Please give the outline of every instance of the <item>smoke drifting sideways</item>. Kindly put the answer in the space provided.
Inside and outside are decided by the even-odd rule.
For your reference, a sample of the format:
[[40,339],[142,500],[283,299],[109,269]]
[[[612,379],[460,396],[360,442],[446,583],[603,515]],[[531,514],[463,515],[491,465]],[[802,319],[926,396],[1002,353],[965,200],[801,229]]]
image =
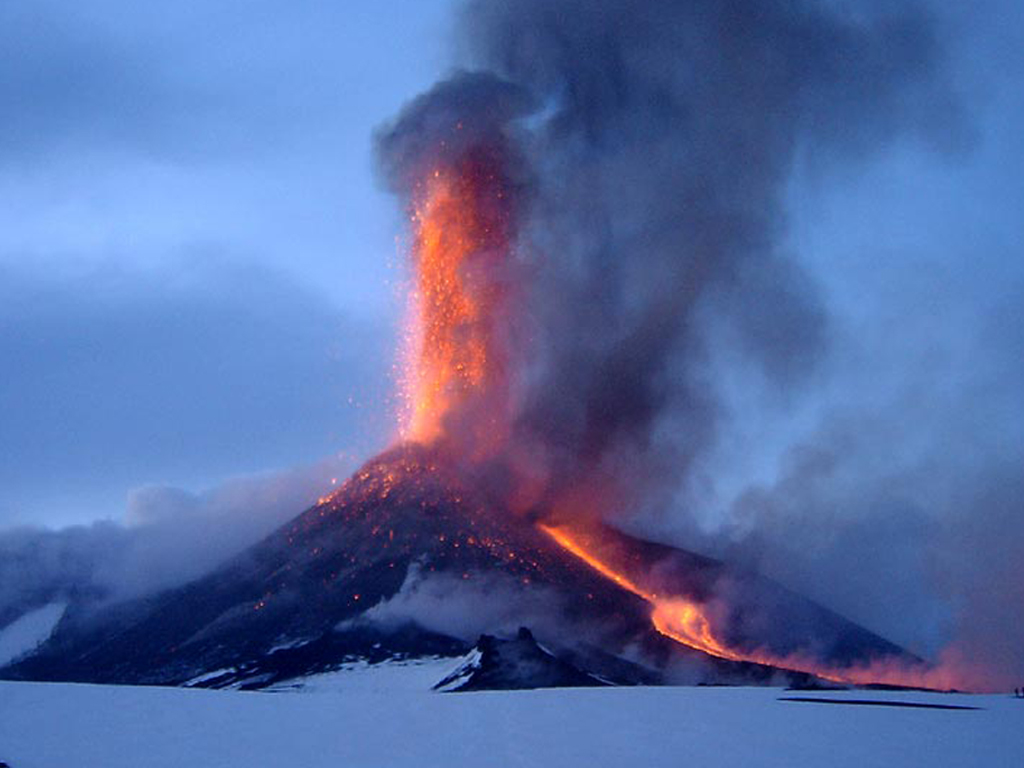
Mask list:
[[[899,495],[876,459],[907,422],[894,410],[843,414],[854,437],[835,444],[835,425],[827,421],[791,444],[775,483],[754,482],[718,502],[719,523],[709,528],[697,503],[714,496],[714,459],[722,445],[742,434],[730,386],[770,393],[782,405],[817,399],[815,385],[836,374],[847,343],[814,279],[787,244],[787,189],[797,164],[811,157],[826,168],[859,167],[899,143],[941,151],[960,142],[970,129],[955,92],[936,20],[920,6],[736,0],[625,3],[582,0],[504,2],[473,0],[462,15],[462,68],[411,103],[377,138],[385,183],[412,207],[425,161],[445,162],[483,146],[500,146],[510,159],[516,235],[500,274],[473,272],[474,281],[518,282],[500,342],[508,376],[508,438],[502,450],[472,467],[508,509],[555,521],[583,516],[618,519],[620,523],[758,568],[923,653],[945,649],[945,660],[960,664],[959,680],[970,687],[1004,687],[1024,672],[1023,639],[1007,619],[1022,602],[1010,557],[999,556],[997,567],[964,546],[960,536],[972,525],[976,542],[1000,528],[975,506],[992,486],[977,473],[961,482],[926,474],[948,470],[911,445]],[[473,448],[473,402],[449,414],[446,432]],[[803,478],[804,458],[825,453],[838,470]],[[912,380],[921,373],[892,360],[896,377]],[[905,604],[895,607],[880,599],[892,585]],[[921,515],[941,485],[951,494]],[[889,429],[872,429],[868,421],[893,417]]]
[[14,528],[0,532],[0,629],[32,610],[51,603],[74,603],[80,611],[182,585],[203,575],[316,502],[318,491],[331,488],[332,480],[340,482],[355,468],[351,458],[334,457],[308,466],[232,479],[202,494],[171,487],[154,486],[137,489],[130,494],[124,523],[104,521],[58,529]]

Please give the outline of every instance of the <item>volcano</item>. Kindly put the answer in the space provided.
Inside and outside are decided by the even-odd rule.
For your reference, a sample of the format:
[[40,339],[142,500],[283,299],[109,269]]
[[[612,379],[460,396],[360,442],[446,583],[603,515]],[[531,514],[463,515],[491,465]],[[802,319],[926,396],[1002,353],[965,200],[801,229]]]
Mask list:
[[[768,580],[728,568],[721,562],[678,549],[637,539],[602,524],[571,532],[580,539],[600,540],[591,562],[569,553],[548,528],[512,514],[498,514],[433,451],[417,444],[396,447],[367,463],[340,489],[213,573],[186,586],[144,599],[101,609],[72,605],[52,637],[31,656],[2,670],[6,678],[115,683],[183,685],[192,681],[257,688],[332,668],[346,661],[463,655],[472,648],[473,638],[432,622],[382,610],[410,592],[437,587],[445,600],[470,595],[481,615],[501,615],[504,626],[489,627],[499,635],[514,624],[530,624],[539,642],[562,660],[606,680],[635,683],[672,680],[674,668],[700,669],[699,679],[707,682],[780,680],[770,659],[812,659],[819,669],[851,669],[879,662],[913,664],[918,661],[891,643]],[[713,603],[731,655],[714,655],[678,641],[670,628],[652,621],[652,604],[632,582],[654,572],[662,594],[703,607]],[[782,674],[791,684],[811,681],[810,671],[795,663]],[[603,570],[615,567],[624,575],[612,579]],[[543,609],[526,598],[543,594]],[[499,612],[486,601],[502,601]]]
[[[768,121],[755,140],[713,142],[714,121],[691,143],[668,141],[683,126],[717,113],[680,104],[669,124],[648,136],[629,101],[614,93],[594,112],[574,78],[562,88],[545,75],[533,88],[552,89],[547,105],[525,83],[483,70],[455,74],[409,104],[376,138],[385,181],[402,200],[409,224],[408,308],[398,381],[402,406],[392,447],[363,466],[341,488],[232,561],[187,586],[127,604],[74,604],[40,650],[2,671],[9,677],[105,682],[264,687],[354,661],[467,656],[461,663],[469,687],[691,681],[888,682],[909,680],[924,664],[900,647],[765,578],[696,553],[630,536],[613,521],[653,511],[679,497],[724,410],[707,387],[711,315],[725,323],[741,302],[721,298],[749,274],[771,274],[746,297],[760,308],[791,294],[773,246],[771,221],[781,202],[787,153],[767,161],[765,136],[790,135],[797,127],[771,123],[778,110],[753,110]],[[774,355],[802,358],[803,325],[762,332]],[[650,111],[661,115],[667,105],[660,84]],[[618,82],[616,77],[588,76],[584,83]],[[666,153],[653,163],[645,153],[653,146]],[[786,311],[780,315],[814,320],[814,314]],[[722,115],[750,111],[743,101]],[[760,92],[757,82],[736,94]]]

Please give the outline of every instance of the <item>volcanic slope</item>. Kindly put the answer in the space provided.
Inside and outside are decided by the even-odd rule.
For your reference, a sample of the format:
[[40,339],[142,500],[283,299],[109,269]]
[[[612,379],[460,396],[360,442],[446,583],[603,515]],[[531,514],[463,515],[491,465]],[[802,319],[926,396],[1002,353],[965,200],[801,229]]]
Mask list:
[[[202,678],[209,684],[268,685],[357,658],[459,655],[471,647],[473,638],[412,625],[380,627],[369,621],[373,608],[397,596],[407,583],[440,578],[450,583],[487,584],[476,599],[506,599],[509,593],[543,594],[550,605],[538,627],[535,609],[530,617],[539,640],[595,674],[624,682],[650,682],[650,673],[632,674],[623,650],[647,669],[668,670],[680,659],[702,659],[706,682],[767,680],[773,671],[769,666],[711,658],[664,637],[653,628],[649,603],[565,549],[533,523],[495,509],[469,491],[437,453],[419,445],[398,446],[370,461],[337,491],[216,571],[186,586],[140,600],[103,608],[72,605],[51,638],[36,653],[0,671],[0,678],[179,685]],[[656,572],[672,593],[706,601],[719,584],[729,584],[727,603],[729,640],[741,647],[769,647],[778,655],[813,647],[815,657],[830,664],[864,663],[881,658],[909,663],[916,660],[881,638],[767,580],[732,572],[719,562],[683,551],[634,539],[605,526],[593,526],[582,536],[600,536],[602,556],[624,572]],[[773,608],[770,622],[759,609],[765,602]],[[794,683],[808,676],[790,675]]]

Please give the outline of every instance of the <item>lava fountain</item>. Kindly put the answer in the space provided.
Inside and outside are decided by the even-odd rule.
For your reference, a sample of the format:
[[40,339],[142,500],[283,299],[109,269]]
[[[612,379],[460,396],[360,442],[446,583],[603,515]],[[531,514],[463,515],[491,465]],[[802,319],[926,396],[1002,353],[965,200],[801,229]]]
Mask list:
[[[469,410],[471,402],[485,400],[498,408],[507,403],[504,350],[500,325],[508,302],[508,288],[495,279],[510,259],[511,242],[509,201],[499,153],[478,148],[450,165],[438,163],[414,186],[411,220],[413,273],[407,316],[401,382],[403,411],[400,435],[406,440],[430,445],[445,435],[445,418]],[[473,425],[479,445],[495,446],[502,440],[502,413],[494,411]]]

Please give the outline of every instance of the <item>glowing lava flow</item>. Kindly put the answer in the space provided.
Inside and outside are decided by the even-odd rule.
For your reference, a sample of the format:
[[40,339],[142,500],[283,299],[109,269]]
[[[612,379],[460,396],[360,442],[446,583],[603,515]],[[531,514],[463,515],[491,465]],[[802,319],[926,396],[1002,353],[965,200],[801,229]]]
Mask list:
[[[620,586],[648,602],[652,607],[651,621],[657,631],[675,641],[713,656],[731,661],[757,663],[795,671],[804,672],[837,682],[855,682],[854,678],[859,676],[852,670],[842,672],[824,668],[811,660],[791,656],[780,658],[755,651],[741,652],[732,649],[716,637],[705,609],[701,603],[678,596],[664,596],[644,588],[595,555],[583,540],[585,536],[575,535],[564,527],[553,527],[540,524],[539,528],[561,546],[591,567]],[[866,675],[865,681],[878,680]]]
[[587,550],[584,544],[563,528],[552,527],[541,524],[539,528],[566,550],[615,583],[650,603],[654,609],[651,619],[658,632],[678,642],[714,656],[734,661],[746,661],[751,659],[728,649],[713,636],[710,623],[699,604],[680,597],[665,598],[644,589]]
[[539,524],[539,528],[567,551],[622,588],[645,600],[652,606],[651,622],[657,631],[670,639],[713,656],[731,661],[756,663],[786,670],[811,674],[837,683],[854,684],[887,683],[897,685],[932,687],[938,689],[954,688],[959,684],[955,672],[905,664],[877,662],[847,667],[828,666],[811,657],[796,654],[780,656],[759,650],[734,650],[716,635],[704,604],[678,595],[661,595],[642,586],[594,552],[601,551],[601,546],[590,541],[587,533],[573,531],[566,527],[555,527]]
[[403,387],[406,412],[402,432],[404,439],[430,444],[443,434],[443,419],[474,394],[494,392],[503,368],[495,338],[494,326],[504,294],[493,275],[493,266],[507,260],[508,242],[503,184],[484,157],[465,159],[458,168],[438,168],[419,185],[412,218],[414,229],[413,249],[414,282],[404,357]]

